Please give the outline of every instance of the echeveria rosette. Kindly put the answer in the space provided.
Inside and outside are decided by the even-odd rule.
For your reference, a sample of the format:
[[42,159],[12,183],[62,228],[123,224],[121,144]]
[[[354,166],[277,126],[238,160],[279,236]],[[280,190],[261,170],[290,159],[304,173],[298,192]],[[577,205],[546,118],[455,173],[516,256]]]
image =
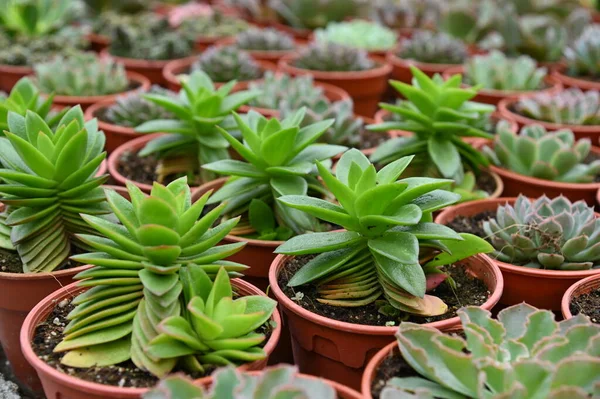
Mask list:
[[187,306],[182,316],[175,315],[164,319],[157,327],[158,334],[147,344],[146,351],[150,357],[170,361],[179,359],[188,371],[204,372],[207,366],[225,366],[250,362],[264,359],[267,353],[259,346],[266,338],[265,334],[255,331],[267,323],[276,307],[276,302],[268,297],[259,295],[243,296],[234,299],[234,293],[227,272],[222,267],[213,282],[200,266],[190,264],[180,272],[181,282],[183,286],[183,299]]
[[431,213],[459,201],[461,196],[441,189],[449,184],[449,180],[415,177],[397,180],[413,158],[409,156],[396,160],[377,172],[375,168],[360,151],[353,149],[344,154],[337,165],[335,178],[321,163],[317,163],[321,178],[339,202],[339,206],[317,198],[298,195],[286,195],[278,199],[282,204],[305,212],[333,224],[342,226],[347,231],[307,234],[292,238],[276,249],[277,253],[292,255],[319,254],[300,269],[289,281],[288,286],[297,287],[310,283],[318,284],[319,302],[334,306],[361,306],[374,302],[383,294],[392,306],[404,312],[421,315],[438,315],[446,313],[447,307],[438,297],[427,295],[428,277],[430,287],[445,280],[439,268],[478,253],[493,251],[492,246],[480,238],[467,234],[458,234],[448,227],[431,222]]
[[552,199],[543,196],[533,201],[521,195],[512,206],[508,204],[498,207],[495,217],[483,222],[483,228],[487,237],[495,249],[494,256],[500,261],[532,268],[555,270],[587,270],[600,267],[600,220],[596,217],[593,207],[589,207],[584,201],[571,202],[563,196]]
[[515,111],[520,114],[531,119],[563,125],[600,125],[600,91],[596,90],[583,91],[577,88],[571,88],[555,93],[538,93],[532,96],[520,98],[514,105]]
[[407,99],[396,105],[381,103],[382,108],[400,116],[401,120],[385,122],[368,126],[368,130],[377,131],[400,130],[414,133],[410,136],[394,138],[380,145],[370,158],[375,163],[385,164],[408,155],[415,155],[418,161],[424,164],[433,164],[441,176],[461,182],[464,174],[464,165],[474,172],[489,165],[489,161],[477,150],[462,140],[466,137],[475,137],[491,139],[492,135],[473,126],[484,115],[490,114],[495,110],[494,106],[468,101],[477,95],[477,88],[461,88],[461,75],[455,75],[445,81],[438,75],[431,78],[412,65],[413,86],[397,81],[391,81],[391,85]]
[[331,119],[300,127],[306,112],[304,107],[281,121],[275,118],[269,119],[253,111],[248,112],[246,122],[239,115],[233,113],[243,138],[243,143],[232,136],[223,129],[219,129],[223,136],[245,161],[233,160],[223,160],[203,166],[207,170],[230,177],[226,184],[211,197],[209,204],[225,203],[224,213],[231,216],[242,215],[249,211],[252,199],[259,199],[269,204],[274,210],[275,217],[279,225],[289,228],[296,234],[302,234],[308,231],[320,231],[322,228],[316,219],[302,212],[282,206],[274,200],[283,195],[309,195],[309,192],[323,196],[328,194],[317,178],[314,164],[315,160],[324,161],[344,151],[347,147],[315,143],[333,123]]
[[511,398],[520,399],[587,399],[600,395],[600,325],[594,324],[585,316],[581,315],[556,323],[554,314],[547,310],[539,310],[524,303],[501,310],[496,321],[489,312],[478,307],[469,306],[458,311],[466,339],[456,335],[447,335],[434,328],[407,322],[402,322],[396,335],[402,357],[421,377],[397,377],[390,379],[381,394],[381,398],[460,399],[466,398],[497,399]]
[[600,24],[595,24],[586,27],[581,36],[577,39],[565,49],[564,54],[566,61],[568,74],[575,77],[592,78],[600,78]]
[[74,4],[69,0],[36,0],[32,1],[10,0],[4,0],[0,5],[0,31],[5,31],[14,36],[33,37],[38,37],[47,35],[65,26],[69,20],[69,13],[72,12],[71,8]]
[[[202,168],[202,165],[229,158],[229,143],[218,131],[217,126],[226,126],[225,118],[232,112],[259,95],[260,91],[240,91],[230,94],[236,82],[232,81],[216,89],[211,79],[203,71],[194,71],[187,80],[182,83],[182,87],[177,98],[167,95],[148,94],[144,98],[162,107],[174,115],[172,119],[161,119],[145,122],[137,127],[136,131],[142,133],[168,133],[150,141],[139,153],[140,157],[155,154],[162,158],[177,155],[175,160],[170,163],[165,159],[158,174],[160,181],[170,174],[188,173],[191,168],[199,173],[201,182],[205,182],[215,179],[215,174]],[[182,158],[192,158],[192,166],[187,163],[180,164]]]
[[132,184],[127,186],[131,202],[110,189],[106,191],[108,203],[120,223],[113,223],[91,215],[81,216],[97,235],[85,234],[77,236],[96,252],[72,256],[75,261],[95,266],[75,276],[80,280],[78,286],[90,288],[74,299],[75,308],[67,317],[71,322],[64,328],[64,340],[55,348],[55,352],[67,352],[61,361],[69,367],[87,367],[113,365],[130,359],[140,368],[159,376],[166,374],[175,366],[176,359],[159,359],[147,354],[148,341],[159,335],[158,326],[163,319],[184,313],[181,302],[184,285],[180,270],[188,266],[201,269],[212,279],[222,267],[235,277],[247,267],[224,259],[242,249],[244,243],[216,246],[237,223],[239,219],[231,219],[214,227],[224,207],[218,206],[200,217],[210,195],[210,191],[192,204],[190,190],[185,178],[180,178],[165,187],[155,182],[149,197]]
[[9,249],[14,246],[23,262],[23,272],[50,272],[64,265],[75,248],[87,249],[85,242],[77,238],[76,234],[92,232],[79,215],[83,213],[101,216],[111,212],[106,205],[104,193],[100,186],[109,178],[105,176],[94,177],[106,154],[103,150],[105,141],[104,133],[99,131],[96,118],[86,122],[80,106],[67,110],[58,123],[58,128],[52,130],[41,116],[29,110],[23,116],[13,112],[8,113],[8,130],[0,140],[0,180],[0,193],[2,202],[7,206],[4,216],[2,231],[5,236],[10,234],[10,245],[6,245]]

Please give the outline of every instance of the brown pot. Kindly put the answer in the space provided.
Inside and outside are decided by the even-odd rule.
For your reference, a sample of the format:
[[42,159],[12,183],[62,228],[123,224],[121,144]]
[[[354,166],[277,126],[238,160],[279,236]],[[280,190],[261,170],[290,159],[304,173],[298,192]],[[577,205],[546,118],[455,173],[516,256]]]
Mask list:
[[[48,365],[35,354],[31,345],[37,326],[46,319],[57,303],[66,298],[72,298],[86,289],[78,288],[75,282],[47,296],[39,302],[27,316],[20,334],[20,341],[23,348],[23,353],[28,362],[35,368],[41,380],[46,396],[53,399],[104,399],[108,398],[123,399],[136,399],[149,390],[145,388],[124,388],[85,381],[63,373]],[[270,319],[275,322],[275,327],[267,341],[264,349],[267,354],[267,358],[243,365],[237,368],[243,371],[262,370],[267,364],[268,358],[278,341],[281,327],[281,318],[276,310]],[[239,279],[232,279],[232,286],[242,295],[265,295],[261,290]],[[199,384],[205,384],[210,381],[210,377],[205,377],[195,381]]]
[[514,106],[518,99],[512,98],[506,98],[498,103],[498,109],[503,118],[514,121],[521,127],[532,124],[537,124],[541,125],[549,131],[554,131],[562,129],[568,129],[573,131],[576,139],[587,138],[591,139],[592,143],[597,143],[600,136],[600,125],[580,125],[558,124],[542,121],[540,121],[523,116],[514,111]]
[[179,61],[190,60],[192,63],[197,57],[197,55],[187,57],[176,60],[149,60],[129,58],[116,56],[109,53],[109,49],[106,49],[101,52],[101,56],[111,58],[117,62],[123,64],[125,68],[128,72],[134,72],[144,76],[153,84],[165,85],[167,82],[164,78],[162,71],[167,64],[172,61]]
[[[362,372],[369,359],[379,350],[393,341],[398,327],[369,326],[342,322],[324,317],[311,312],[298,305],[286,296],[278,285],[278,275],[284,265],[291,257],[282,255],[278,255],[271,266],[269,273],[270,287],[284,313],[284,323],[287,322],[291,333],[295,361],[301,372],[319,376],[339,382],[355,389],[359,389]],[[489,257],[480,254],[469,258],[461,262],[468,270],[484,282],[492,294],[481,307],[490,310],[498,301],[502,293],[504,283],[500,271]],[[446,320],[426,324],[444,331],[455,331],[460,328],[460,321],[457,316]]]
[[436,74],[442,74],[449,69],[458,66],[455,64],[441,64],[425,63],[412,60],[406,60],[401,58],[396,55],[396,50],[392,50],[387,53],[386,58],[387,62],[392,66],[391,79],[410,84],[412,81],[413,75],[410,69],[411,66],[415,66],[427,75],[432,77]]
[[[534,91],[515,91],[486,89],[480,89],[472,101],[495,105],[497,105],[502,100],[506,98],[513,98],[529,96],[541,93],[553,94],[562,90],[562,85],[553,77],[555,76],[550,74],[545,77],[544,81],[546,88]],[[446,70],[443,74],[444,79],[448,79],[452,76],[458,74],[464,75],[464,66],[456,66]],[[467,85],[463,85],[463,87],[471,87]]]
[[34,72],[33,68],[28,66],[15,66],[3,64],[0,64],[0,91],[5,91],[3,92],[9,93],[17,82],[22,78],[26,76],[32,75]]
[[398,347],[398,343],[394,341],[377,352],[368,363],[362,376],[361,383],[361,393],[364,399],[372,399],[371,388],[376,375],[377,371],[384,360],[389,356],[396,355],[401,355]]
[[564,294],[561,301],[561,311],[564,319],[569,319],[573,317],[573,315],[570,310],[570,305],[573,299],[577,297],[582,295],[587,294],[600,288],[600,273],[597,274],[578,281],[572,285]]
[[90,44],[90,47],[94,52],[101,53],[109,47],[111,40],[109,36],[93,33],[89,33],[86,37]]
[[[244,50],[252,56],[256,60],[268,62],[276,66],[279,60],[283,57],[290,54],[296,52],[303,42],[296,40],[296,48],[289,50],[270,51],[262,50]],[[234,45],[236,42],[235,37],[229,37],[227,38],[221,39],[216,42],[216,45],[224,45],[222,46]]]
[[273,21],[269,24],[273,27],[281,31],[291,34],[294,38],[303,40],[308,41],[313,31],[309,29],[295,28],[278,21]]
[[366,71],[334,72],[317,71],[299,68],[292,65],[297,55],[292,55],[281,58],[278,65],[281,71],[294,76],[310,74],[314,77],[315,81],[332,84],[346,91],[353,99],[355,113],[361,116],[372,117],[377,110],[379,102],[387,87],[387,80],[392,69],[391,66],[380,59],[371,57],[378,65],[374,68]]
[[55,95],[53,101],[54,106],[73,107],[80,104],[84,111],[89,107],[98,102],[102,101],[106,101],[110,99],[114,99],[119,96],[129,94],[138,90],[147,91],[150,87],[150,81],[145,76],[132,72],[126,72],[130,82],[134,84],[135,88],[124,92],[106,95],[92,96],[87,96],[83,97],[79,96],[73,96]]
[[[541,309],[559,310],[563,293],[574,283],[589,276],[599,274],[600,270],[570,271],[546,270],[518,266],[494,260],[502,272],[505,282],[504,291],[500,303],[508,306],[525,302]],[[465,203],[447,208],[436,217],[435,222],[441,224],[446,224],[458,216],[472,216],[488,211],[495,211],[501,205],[514,203],[517,198],[505,198],[487,199]],[[524,182],[523,186],[527,188],[528,184]]]
[[554,71],[552,75],[555,80],[560,83],[566,88],[571,88],[573,87],[578,88],[584,91],[593,90],[600,91],[600,81],[596,80],[597,81],[582,78],[578,77],[573,77],[568,75],[564,73],[567,68],[559,68]]
[[105,149],[109,154],[119,146],[141,135],[141,134],[135,132],[134,128],[116,125],[102,120],[98,117],[98,113],[111,106],[116,103],[116,98],[111,98],[94,104],[85,110],[85,119],[90,120],[97,117],[99,129],[104,132],[106,138]]

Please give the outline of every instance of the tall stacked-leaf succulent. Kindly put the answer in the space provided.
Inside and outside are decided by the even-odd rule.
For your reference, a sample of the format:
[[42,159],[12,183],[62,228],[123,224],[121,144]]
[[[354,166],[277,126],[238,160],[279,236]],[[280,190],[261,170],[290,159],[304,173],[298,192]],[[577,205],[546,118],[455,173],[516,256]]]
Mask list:
[[249,220],[253,219],[251,205],[252,199],[259,199],[269,205],[274,211],[278,225],[286,227],[296,234],[301,234],[308,231],[319,231],[323,229],[316,219],[302,212],[288,208],[275,200],[283,195],[309,195],[324,196],[328,194],[314,172],[314,160],[324,161],[345,150],[345,147],[322,144],[314,144],[325,131],[333,124],[333,120],[326,120],[300,128],[300,124],[306,114],[303,108],[281,121],[275,118],[269,119],[253,111],[249,111],[246,122],[238,115],[233,113],[243,138],[243,143],[222,129],[218,129],[224,137],[245,161],[229,160],[222,160],[203,166],[209,171],[230,177],[226,184],[211,198],[209,204],[225,203],[224,211],[229,217],[248,214]]
[[466,307],[458,311],[466,339],[455,335],[447,335],[436,329],[412,323],[402,323],[396,335],[401,356],[422,377],[411,377],[391,378],[381,394],[382,399],[400,398],[447,399],[476,398],[493,399],[507,398],[530,399],[541,398],[556,399],[561,398],[584,399],[599,396],[600,354],[598,343],[600,339],[600,326],[591,322],[587,317],[580,315],[572,319],[556,322],[554,314],[547,310],[539,310],[524,303],[501,310],[496,321],[489,312],[478,307]]
[[271,28],[266,28],[262,29],[256,28],[250,28],[238,34],[235,38],[235,45],[241,49],[248,51],[290,51],[295,49],[296,45],[292,36],[284,32]]
[[396,54],[400,58],[426,63],[443,64],[460,64],[468,58],[467,45],[460,40],[452,37],[445,33],[441,32],[437,33],[429,31],[416,31],[411,38],[407,38],[402,40]]
[[110,211],[106,204],[104,193],[100,187],[109,176],[94,176],[106,155],[103,151],[105,139],[103,132],[98,130],[96,119],[84,122],[82,109],[78,106],[67,111],[58,122],[56,129],[51,129],[41,116],[29,110],[23,115],[13,112],[8,113],[8,129],[0,140],[0,172],[2,201],[6,206],[2,230],[6,233],[6,227],[10,228],[10,242],[2,243],[9,248],[14,247],[20,256],[25,273],[50,272],[65,265],[75,248],[87,250],[87,244],[75,235],[79,233],[91,233],[90,229],[79,214],[85,213],[95,215],[99,219]]
[[148,121],[137,127],[136,131],[143,133],[152,133],[159,132],[168,134],[152,140],[139,152],[140,157],[156,153],[162,160],[158,171],[159,182],[173,174],[192,172],[199,175],[199,181],[194,184],[215,179],[215,174],[200,168],[203,164],[229,158],[229,142],[218,133],[217,125],[225,126],[225,119],[229,114],[261,93],[257,91],[241,91],[230,94],[236,82],[232,81],[216,89],[210,77],[202,71],[195,71],[182,84],[183,88],[177,96],[149,94],[145,95],[146,99],[173,114],[173,118]]
[[277,74],[268,70],[261,81],[249,83],[249,88],[253,90],[257,90],[263,93],[259,97],[252,99],[249,103],[250,106],[276,110],[280,109],[285,102],[287,108],[291,109],[294,112],[304,106],[309,107],[324,97],[323,89],[315,84],[312,75],[305,75],[294,77],[287,74]]
[[458,234],[448,227],[432,223],[431,213],[458,201],[461,196],[441,189],[449,184],[449,180],[415,177],[397,180],[409,165],[413,157],[400,158],[378,171],[360,151],[353,149],[344,154],[336,166],[335,177],[321,163],[317,164],[321,178],[338,201],[338,205],[316,198],[299,195],[288,195],[278,198],[279,202],[289,207],[300,210],[333,224],[342,226],[346,231],[308,234],[292,238],[276,249],[276,253],[292,255],[318,254],[293,275],[287,285],[298,289],[310,283],[317,285],[319,302],[333,306],[357,307],[375,302],[383,295],[392,307],[403,312],[420,315],[441,315],[447,311],[447,306],[439,298],[426,294],[427,286],[446,279],[441,267],[481,252],[490,252],[494,249],[481,238],[467,234]]
[[596,217],[593,207],[589,207],[584,201],[571,202],[563,196],[552,199],[543,196],[533,201],[521,195],[512,206],[508,204],[499,207],[494,218],[484,222],[483,227],[488,239],[496,249],[494,256],[500,261],[532,268],[559,270],[586,270],[600,267],[600,220]]
[[513,132],[508,126],[501,127],[495,137],[492,151],[488,146],[484,150],[493,163],[522,175],[548,180],[572,183],[592,183],[600,170],[600,159],[587,164],[587,159],[591,149],[591,143],[589,139],[576,140],[572,131],[565,129],[553,132],[547,132],[545,128],[539,125],[529,125],[524,127],[517,133]]
[[432,29],[436,27],[439,16],[440,3],[435,0],[375,0],[370,8],[370,18],[380,24],[394,29],[413,28],[421,28]]
[[[76,297],[73,302],[76,306],[67,317],[70,321],[64,330],[64,338],[53,350],[60,353],[66,352],[61,361],[65,366],[82,368],[115,364],[131,359],[136,366],[157,376],[163,376],[173,369],[178,359],[189,370],[200,370],[203,364],[220,365],[239,358],[239,352],[257,357],[259,350],[252,348],[263,340],[249,330],[250,325],[258,327],[257,319],[266,320],[269,316],[262,313],[275,308],[267,298],[233,301],[227,272],[237,277],[247,266],[223,260],[241,249],[244,243],[216,246],[238,222],[236,218],[215,225],[225,206],[219,206],[201,216],[210,195],[210,191],[194,203],[185,178],[180,178],[165,187],[155,182],[149,197],[132,184],[127,186],[131,202],[112,190],[106,190],[108,203],[120,223],[109,222],[92,215],[82,215],[83,219],[98,235],[84,234],[77,236],[94,251],[71,258],[95,266],[77,275],[78,285],[89,289]],[[246,314],[248,324],[239,322],[240,314]]]
[[351,17],[360,16],[363,11],[363,7],[367,4],[364,0],[269,0],[269,5],[286,24],[299,29],[313,29],[325,27],[330,22],[339,22]]
[[334,22],[330,23],[324,28],[315,30],[315,40],[319,42],[330,42],[371,51],[386,51],[391,49],[396,45],[397,39],[397,34],[392,30],[376,23],[362,20],[354,20],[346,22]]
[[371,69],[375,67],[375,62],[369,58],[366,51],[359,49],[328,42],[320,43],[315,42],[300,50],[299,55],[293,62],[293,65],[299,68],[320,71],[362,71]]
[[565,49],[564,54],[566,61],[568,74],[572,76],[595,79],[600,79],[600,25],[597,24],[586,27],[581,36]]
[[141,91],[127,94],[116,98],[115,103],[105,109],[101,119],[104,121],[120,126],[129,127],[135,127],[140,125],[145,122],[163,119],[175,119],[175,114],[160,106],[144,98],[145,94],[157,95],[161,95],[175,99],[176,93],[172,92],[157,85],[153,85],[148,91],[144,92]]
[[439,175],[461,182],[465,171],[465,166],[475,172],[490,162],[477,150],[463,141],[464,137],[493,138],[490,134],[473,126],[481,120],[482,115],[491,114],[494,110],[493,106],[468,101],[477,95],[476,88],[461,88],[461,75],[456,75],[445,81],[438,75],[431,78],[412,65],[413,86],[401,82],[391,81],[391,85],[407,99],[396,105],[382,103],[380,107],[398,115],[400,119],[369,126],[369,130],[377,131],[398,130],[413,132],[411,136],[394,138],[380,145],[370,158],[373,162],[385,164],[408,155],[416,155],[419,164],[434,167],[431,175]]
[[213,46],[204,51],[191,67],[192,71],[200,70],[207,74],[214,82],[223,83],[235,80],[244,81],[257,79],[263,76],[263,72],[260,65],[252,58],[248,52],[244,51],[233,45],[229,46]]
[[241,19],[230,15],[226,15],[218,11],[214,11],[208,15],[194,16],[184,20],[181,24],[180,29],[190,36],[195,37],[214,38],[234,36],[249,29],[248,23]]
[[583,91],[576,88],[571,88],[555,93],[539,93],[530,97],[522,98],[513,105],[516,112],[529,118],[550,123],[569,125],[600,125],[600,92],[596,90]]

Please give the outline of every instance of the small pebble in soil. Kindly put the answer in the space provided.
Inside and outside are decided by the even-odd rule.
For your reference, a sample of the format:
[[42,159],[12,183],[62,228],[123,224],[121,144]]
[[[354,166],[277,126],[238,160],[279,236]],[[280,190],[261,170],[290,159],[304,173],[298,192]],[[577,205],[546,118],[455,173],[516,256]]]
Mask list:
[[570,310],[573,315],[578,315],[576,314],[582,313],[590,318],[593,323],[600,324],[600,289],[596,289],[586,294],[580,295],[573,298],[570,305]]

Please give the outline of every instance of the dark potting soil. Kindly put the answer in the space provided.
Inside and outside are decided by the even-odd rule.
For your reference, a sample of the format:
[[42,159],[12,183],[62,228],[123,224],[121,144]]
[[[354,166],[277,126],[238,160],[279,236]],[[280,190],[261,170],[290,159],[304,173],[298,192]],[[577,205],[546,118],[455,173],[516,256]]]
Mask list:
[[573,315],[581,313],[590,317],[591,321],[597,324],[600,324],[600,288],[585,294],[573,298],[570,304],[570,310]]
[[288,281],[299,269],[311,260],[315,256],[309,255],[297,256],[288,261],[282,269],[278,277],[278,284],[286,296],[302,307],[312,312],[331,319],[357,324],[376,326],[388,326],[392,322],[396,325],[403,320],[422,324],[448,319],[456,316],[456,311],[464,306],[471,305],[477,306],[482,304],[488,299],[490,292],[484,283],[480,280],[467,273],[463,267],[456,265],[451,265],[444,268],[445,272],[450,275],[455,282],[458,289],[454,290],[449,282],[445,282],[429,293],[440,298],[448,305],[448,310],[444,315],[427,317],[412,315],[408,315],[400,319],[382,314],[378,311],[379,306],[375,303],[358,307],[336,307],[320,303],[316,300],[318,296],[316,286],[311,284],[293,288],[287,286]]
[[117,168],[119,173],[127,179],[140,183],[152,185],[157,179],[157,175],[155,171],[159,160],[155,156],[139,157],[138,158],[137,153],[125,152],[121,157],[118,162]]
[[395,377],[421,377],[403,358],[397,351],[393,351],[390,355],[386,357],[375,371],[375,377],[371,385],[371,394],[374,399],[379,399],[381,392],[389,380]]
[[475,184],[477,189],[482,190],[489,194],[493,194],[497,187],[496,182],[492,176],[488,173],[481,173],[476,178],[476,182]]
[[[64,328],[69,322],[66,317],[75,307],[72,303],[65,299],[58,304],[44,321],[37,326],[33,339],[32,346],[34,351],[40,359],[59,371],[83,380],[113,386],[143,388],[152,387],[156,385],[159,379],[153,375],[140,369],[130,360],[113,366],[97,367],[86,369],[68,367],[60,363],[63,353],[53,353],[54,348],[62,341]],[[255,331],[266,335],[263,345],[268,341],[273,327],[267,323]],[[207,366],[204,373],[185,373],[194,379],[201,378],[211,374],[215,368]],[[173,372],[184,372],[183,370],[176,368]]]
[[485,239],[486,234],[483,229],[483,222],[496,217],[496,211],[486,211],[469,217],[463,216],[458,216],[453,220],[445,224],[450,228],[459,233],[469,233]]
[[360,133],[360,141],[358,145],[358,149],[363,150],[374,148],[378,146],[384,142],[389,138],[387,134],[383,132],[373,132],[366,129],[362,129]]
[[[0,249],[0,272],[20,274],[23,274],[23,265],[21,260],[19,256],[16,252]],[[80,266],[83,264],[69,260],[65,264],[55,269],[54,271],[65,270]],[[76,254],[79,251],[75,251]]]
[[[588,164],[600,159],[600,155],[597,154],[593,152],[590,152],[584,160],[583,163]],[[594,179],[594,183],[600,183],[600,174],[597,174]]]

